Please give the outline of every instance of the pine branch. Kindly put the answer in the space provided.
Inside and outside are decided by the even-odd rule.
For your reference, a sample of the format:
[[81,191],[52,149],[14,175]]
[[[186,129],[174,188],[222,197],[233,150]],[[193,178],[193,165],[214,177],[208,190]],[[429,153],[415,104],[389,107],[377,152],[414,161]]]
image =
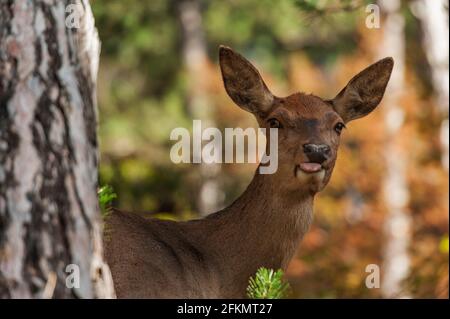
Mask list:
[[112,202],[117,196],[113,189],[110,185],[105,185],[98,190],[98,193],[99,203],[102,215],[104,217],[108,214],[109,208]]
[[262,267],[257,270],[255,277],[251,277],[247,289],[247,296],[252,299],[279,299],[283,298],[290,286],[282,281],[283,271],[280,269],[275,272],[273,269],[269,269]]

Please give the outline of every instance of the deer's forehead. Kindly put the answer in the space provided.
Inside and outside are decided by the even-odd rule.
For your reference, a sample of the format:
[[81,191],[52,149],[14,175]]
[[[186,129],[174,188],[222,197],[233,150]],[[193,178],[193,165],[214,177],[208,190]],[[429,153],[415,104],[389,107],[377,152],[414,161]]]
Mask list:
[[280,99],[278,106],[272,115],[280,116],[291,121],[297,121],[303,119],[322,121],[328,121],[333,120],[339,117],[332,107],[320,98],[313,95],[309,95],[299,93]]

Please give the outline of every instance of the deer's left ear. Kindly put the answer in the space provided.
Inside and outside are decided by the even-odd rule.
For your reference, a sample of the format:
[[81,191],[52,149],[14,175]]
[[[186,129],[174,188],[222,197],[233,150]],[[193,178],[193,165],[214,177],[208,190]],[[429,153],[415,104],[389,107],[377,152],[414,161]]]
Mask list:
[[341,90],[339,94],[334,99],[330,101],[336,111],[343,119],[346,122],[365,116],[375,109],[380,102],[383,96],[392,71],[394,62],[391,57],[387,57],[373,64],[359,73],[351,79],[345,88]]

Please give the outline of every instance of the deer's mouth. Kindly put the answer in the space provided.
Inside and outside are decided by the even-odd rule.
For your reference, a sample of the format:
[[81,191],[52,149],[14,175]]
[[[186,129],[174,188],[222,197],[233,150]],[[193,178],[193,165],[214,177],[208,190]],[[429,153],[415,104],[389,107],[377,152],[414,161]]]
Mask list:
[[300,163],[302,164],[298,165],[298,169],[306,173],[315,173],[320,172],[323,168],[321,164],[317,163],[309,162],[305,162],[307,163]]
[[324,178],[325,174],[325,169],[321,164],[309,162],[305,162],[307,163],[302,163],[298,165],[296,165],[295,170],[295,177],[301,181],[305,181],[305,182],[311,178],[318,179],[316,180],[321,180]]

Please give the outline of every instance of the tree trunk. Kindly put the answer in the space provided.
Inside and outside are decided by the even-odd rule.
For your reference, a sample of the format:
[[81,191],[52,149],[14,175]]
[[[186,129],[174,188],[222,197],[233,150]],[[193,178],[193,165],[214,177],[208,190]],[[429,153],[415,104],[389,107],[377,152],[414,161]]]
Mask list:
[[[186,69],[189,86],[187,100],[189,114],[194,118],[202,121],[202,129],[216,126],[211,113],[211,106],[206,91],[206,87],[208,82],[206,69],[208,60],[206,44],[204,34],[200,4],[198,0],[178,0],[177,6],[182,33],[183,43],[183,49],[182,53]],[[220,172],[220,164],[214,164],[200,163],[200,183],[197,201],[197,207],[201,215],[206,215],[222,208],[223,202],[223,194],[218,181],[218,176]]]
[[102,258],[101,223],[97,197],[97,171],[98,157],[96,128],[97,121],[95,88],[99,54],[99,40],[88,0],[73,1],[12,0],[0,2],[0,298],[71,298],[114,297],[114,292],[110,272]]
[[449,121],[448,117],[449,113],[449,41],[448,0],[435,0],[431,1],[421,0],[417,0],[411,3],[412,12],[420,19],[423,31],[423,47],[432,72],[432,79],[433,87],[437,97],[436,101],[443,119],[442,119],[440,131],[440,139],[442,151],[441,162],[445,170],[449,171]]
[[383,37],[379,52],[380,57],[392,56],[394,60],[394,69],[384,97],[384,118],[386,129],[385,157],[386,173],[384,183],[384,198],[387,211],[384,223],[384,243],[381,291],[384,297],[390,298],[401,297],[408,297],[408,293],[403,288],[403,282],[409,274],[410,262],[408,251],[411,239],[411,220],[408,212],[409,192],[406,177],[407,157],[401,143],[401,130],[405,116],[404,111],[399,103],[404,86],[405,44],[404,27],[405,22],[400,10],[401,4],[400,0],[379,1],[382,12],[386,15],[382,25],[383,31]]

